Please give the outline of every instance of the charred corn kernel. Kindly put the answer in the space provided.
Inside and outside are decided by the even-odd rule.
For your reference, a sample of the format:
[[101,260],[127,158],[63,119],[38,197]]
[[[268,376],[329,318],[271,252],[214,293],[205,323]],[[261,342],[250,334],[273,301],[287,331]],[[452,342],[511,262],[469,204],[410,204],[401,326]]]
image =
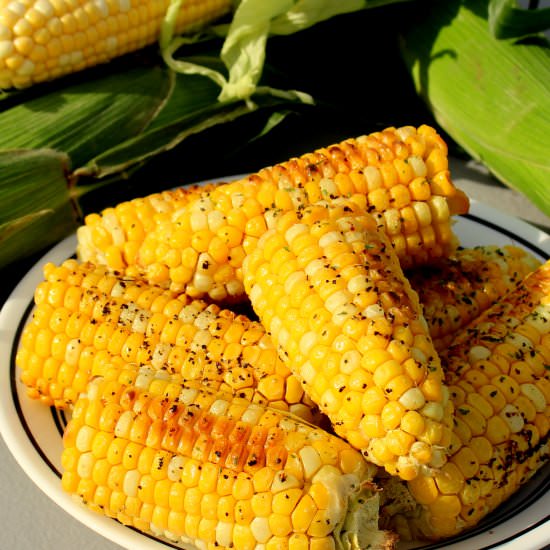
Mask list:
[[[317,410],[283,362],[278,358],[276,350],[261,324],[241,315],[157,287],[110,272],[104,267],[68,260],[56,271],[52,265],[45,266],[46,277],[36,294],[38,311],[25,328],[16,362],[30,394],[58,407],[70,406],[91,377],[113,372],[115,378],[123,375],[125,365],[135,362],[166,373],[174,379],[201,379],[229,393],[244,392],[252,400],[289,410],[311,421],[318,417]],[[84,289],[84,296],[96,304],[91,311],[86,309],[86,302],[75,303],[73,312],[65,306],[54,307],[48,302],[54,281],[56,297],[64,284],[66,295],[76,283]]]
[[[298,536],[311,547],[316,544],[340,546],[340,530],[353,532],[354,522],[360,521],[362,528],[357,534],[360,547],[393,548],[394,537],[377,529],[378,492],[370,480],[375,468],[344,441],[285,412],[267,408],[240,398],[211,391],[200,383],[190,382],[180,386],[180,394],[168,399],[164,388],[172,383],[163,376],[158,375],[140,387],[96,377],[74,406],[79,413],[70,420],[64,439],[62,484],[65,489],[104,513],[138,529],[202,547],[206,544],[237,548],[289,544],[289,538]],[[131,450],[145,456],[140,467],[128,470],[121,461],[114,464],[93,455],[94,450],[85,450],[92,431],[114,444],[120,457],[133,442],[131,433],[144,429],[148,431],[147,440],[156,440],[154,444]],[[170,431],[185,425],[191,429],[179,433],[181,440],[174,450],[164,448],[161,438],[151,438],[154,431]],[[110,430],[97,431],[86,423],[89,416],[104,415],[108,407],[114,421]],[[248,447],[256,448],[257,473],[267,470],[262,476],[268,486],[244,470],[248,455]],[[130,428],[128,437],[117,433],[115,427],[129,413],[136,430]],[[268,453],[277,449],[284,459],[275,469],[269,464]],[[206,448],[216,446],[224,466],[211,462]],[[145,429],[142,419],[158,418],[160,423]],[[102,460],[101,475],[93,475],[93,464]],[[101,496],[108,488],[114,496],[108,499]],[[327,452],[318,454],[313,445],[321,446]],[[225,425],[225,431],[217,434],[215,426]],[[243,434],[239,440],[231,436],[236,430]],[[337,462],[324,460],[333,454]],[[95,409],[92,415],[86,413],[89,408]],[[299,469],[291,463],[299,460]],[[226,414],[230,409],[241,413]]]
[[[421,127],[411,131],[404,142],[399,136],[404,134],[401,128],[393,128],[345,141],[261,170],[257,173],[237,181],[211,188],[200,195],[187,195],[181,207],[169,208],[168,215],[153,216],[152,229],[136,233],[133,238],[143,238],[138,250],[133,252],[131,258],[121,255],[126,271],[142,273],[154,282],[199,298],[207,296],[214,301],[245,301],[241,270],[243,257],[252,252],[258,240],[282,212],[294,210],[321,200],[349,197],[361,207],[374,212],[387,231],[403,265],[408,266],[427,263],[436,258],[447,256],[456,249],[457,241],[451,228],[451,216],[468,210],[468,200],[462,192],[452,186],[445,167],[445,186],[434,184],[435,196],[431,189],[432,183],[438,177],[437,166],[445,166],[446,146],[435,132],[427,132]],[[110,208],[100,213],[88,216],[77,232],[79,256],[82,260],[105,264],[107,246],[124,247],[128,234]],[[147,197],[126,203],[125,211],[148,200]],[[210,254],[206,263],[200,259],[205,250]],[[430,170],[426,168],[430,154]],[[438,150],[437,162],[432,159]],[[190,238],[178,238],[182,233]],[[394,138],[384,142],[390,134]],[[224,269],[223,277],[217,276]]]
[[[330,419],[336,432],[362,451],[374,462],[394,470],[400,457],[407,457],[408,462],[400,460],[402,473],[407,463],[407,478],[419,472],[421,464],[409,451],[416,440],[441,446],[448,431],[444,417],[447,395],[437,354],[431,344],[416,295],[408,284],[384,232],[378,228],[375,219],[351,202],[336,198],[332,203],[320,203],[282,214],[275,225],[259,240],[257,249],[247,257],[243,265],[244,283],[254,309],[270,333],[282,356],[304,385],[304,389]],[[324,321],[320,324],[306,319],[306,332],[296,330],[296,321],[274,296],[282,294],[290,277],[293,285],[300,285],[306,297],[317,296],[323,304],[318,314]],[[317,239],[319,254],[300,270],[283,280],[271,263],[277,250],[284,249],[294,255],[294,241],[307,232]],[[342,247],[342,253],[353,256],[355,268],[350,272],[329,259],[325,249],[335,243]],[[411,381],[402,365],[414,356],[422,375]],[[400,429],[405,414],[413,409],[426,422],[409,422],[408,430]],[[364,306],[364,292],[375,293],[375,301]],[[351,380],[361,379],[366,387],[352,388]],[[343,335],[342,328],[349,320],[355,327]],[[406,394],[415,385],[422,395]],[[381,456],[392,455],[393,464],[381,460]],[[401,335],[398,342],[393,337],[394,333]],[[361,278],[365,284],[358,285],[357,278]],[[385,444],[373,446],[378,439]],[[319,361],[314,361],[320,348]]]
[[459,249],[449,258],[442,259],[430,265],[429,270],[420,268],[408,271],[407,275],[414,289],[418,292],[436,349],[442,350],[451,343],[454,333],[464,327],[540,265],[540,261],[526,251],[516,246],[508,245],[503,247],[491,246],[480,246],[472,248]]
[[[75,3],[37,0],[25,3],[13,2],[3,4],[0,13],[3,37],[0,88],[22,88],[96,65],[152,44],[158,39],[164,15],[170,3],[166,1],[153,3],[142,0],[131,4],[122,0],[100,3],[85,0]],[[210,1],[192,0],[182,7],[177,19],[177,28],[179,32],[196,29],[230,11],[231,3],[226,0],[216,0]]]
[[[541,389],[548,380],[548,374],[537,375],[531,371],[531,378],[527,381],[529,371],[512,367],[522,357],[540,358],[541,344],[550,332],[550,260],[529,274],[511,290],[455,336],[452,345],[441,354],[446,373],[450,398],[454,405],[453,428],[448,460],[437,472],[423,473],[407,483],[387,481],[387,493],[399,494],[401,504],[394,507],[395,501],[382,509],[383,526],[395,528],[403,537],[440,539],[454,535],[472,527],[511,495],[546,462],[550,423],[537,421],[539,409],[548,410],[548,402]],[[498,368],[502,374],[489,377],[483,373],[499,354]],[[417,503],[411,507],[411,498]],[[473,376],[479,370],[481,376]]]

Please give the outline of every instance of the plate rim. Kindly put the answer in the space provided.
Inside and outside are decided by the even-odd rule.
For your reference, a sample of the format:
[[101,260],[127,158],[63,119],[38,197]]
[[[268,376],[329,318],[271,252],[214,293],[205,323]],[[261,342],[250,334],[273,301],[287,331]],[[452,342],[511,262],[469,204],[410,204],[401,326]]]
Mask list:
[[[10,452],[28,477],[55,503],[85,526],[107,539],[124,547],[131,547],[136,544],[147,550],[159,550],[163,548],[181,548],[166,541],[147,535],[107,517],[100,515],[77,503],[62,489],[60,480],[45,461],[28,436],[27,431],[21,422],[12,422],[19,417],[12,391],[21,383],[14,379],[11,363],[14,358],[22,318],[27,314],[36,286],[42,279],[42,266],[49,261],[59,264],[73,254],[76,248],[76,233],[72,233],[47,251],[27,272],[12,291],[0,311],[0,356],[8,368],[8,377],[1,375],[8,384],[0,384],[0,433]],[[456,218],[484,224],[507,236],[543,259],[550,257],[550,234],[526,221],[501,211],[485,203],[471,199],[470,213]],[[550,543],[550,531],[543,527],[550,525],[550,514],[539,521],[540,524],[517,537],[512,535],[512,541],[500,540],[483,548],[511,548],[510,543],[516,548],[519,543],[523,550],[536,550]],[[451,540],[446,543],[420,546],[424,549],[439,548],[445,549],[462,548],[459,540]],[[11,321],[17,318],[17,327],[13,329]]]

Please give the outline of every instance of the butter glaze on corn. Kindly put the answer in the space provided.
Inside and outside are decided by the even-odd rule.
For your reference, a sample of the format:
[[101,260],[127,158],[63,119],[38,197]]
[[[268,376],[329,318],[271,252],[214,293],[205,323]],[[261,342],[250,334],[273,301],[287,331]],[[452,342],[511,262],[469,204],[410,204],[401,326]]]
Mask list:
[[111,273],[103,266],[67,260],[60,267],[48,263],[44,268],[45,280],[36,287],[34,315],[24,328],[16,360],[21,376],[30,396],[61,408],[73,404],[91,377],[105,374],[107,369],[121,369],[132,363],[165,372],[174,378],[199,380],[213,388],[240,395],[253,401],[284,409],[309,420],[318,418],[318,412],[297,381],[277,355],[277,351],[261,324],[246,317],[167,290]]
[[441,356],[444,365],[451,398],[454,404],[453,432],[447,464],[434,476],[421,475],[408,483],[407,487],[394,481],[385,483],[382,492],[390,498],[381,511],[385,526],[396,530],[403,538],[425,538],[438,539],[454,535],[472,527],[509,497],[549,459],[550,402],[550,261],[526,277],[524,281],[457,335],[450,347]]
[[528,252],[516,246],[509,245],[501,247],[491,245],[457,250],[452,257],[440,259],[430,265],[409,270],[406,274],[413,288],[417,291],[436,349],[440,351],[448,347],[457,331],[464,327],[519,283],[525,276],[539,267],[541,262]]
[[[183,208],[176,209],[166,223],[159,223],[140,240],[135,240],[129,255],[116,243],[121,239],[102,220],[101,214],[88,217],[78,231],[80,259],[105,262],[112,267],[129,273],[142,272],[149,281],[197,296],[217,301],[241,301],[245,299],[241,272],[242,260],[254,247],[257,240],[268,228],[270,221],[263,216],[268,209],[292,210],[305,204],[341,197],[351,197],[366,210],[372,212],[384,227],[404,266],[428,263],[435,258],[447,256],[456,249],[457,240],[452,230],[452,215],[468,211],[468,198],[452,184],[449,173],[446,144],[433,128],[425,125],[416,128],[411,127],[391,128],[332,145],[262,170],[252,176],[217,187]],[[124,207],[131,213],[132,201]]]
[[450,441],[450,428],[445,424],[450,415],[448,396],[438,355],[433,347],[417,296],[404,276],[394,251],[386,235],[377,225],[375,218],[351,202],[341,199],[278,214],[273,227],[260,238],[255,249],[245,260],[243,266],[244,284],[253,307],[292,371],[303,383],[305,391],[331,420],[335,431],[364,453],[368,459],[405,479],[412,479],[423,469],[440,468],[445,462],[445,448]]
[[284,412],[211,391],[200,385],[182,385],[155,378],[134,386],[99,378],[90,383],[87,393],[79,398],[64,436],[62,487],[94,510],[140,530],[180,543],[194,544],[199,550],[212,550],[220,548],[277,550],[281,548],[323,550],[389,549],[394,547],[395,537],[378,529],[378,492],[371,482],[372,468],[360,454],[343,441]]
[[[0,88],[21,88],[69,74],[104,62],[154,43],[159,37],[162,22],[169,5],[170,0],[1,0],[0,5]],[[176,32],[184,32],[194,30],[230,11],[232,4],[230,0],[186,0],[177,18]]]

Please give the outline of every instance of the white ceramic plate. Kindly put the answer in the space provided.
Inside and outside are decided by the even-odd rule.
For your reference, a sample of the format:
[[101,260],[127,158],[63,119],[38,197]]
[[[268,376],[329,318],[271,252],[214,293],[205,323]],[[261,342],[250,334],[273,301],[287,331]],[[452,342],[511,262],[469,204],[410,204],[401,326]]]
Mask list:
[[[125,548],[139,548],[143,550],[164,550],[177,547],[169,542],[142,534],[115,521],[92,512],[73,501],[60,487],[60,459],[62,447],[61,435],[67,420],[62,412],[47,408],[27,398],[15,368],[15,355],[21,330],[31,312],[34,289],[42,279],[42,266],[47,261],[59,263],[74,254],[76,242],[75,236],[70,236],[56,246],[33,267],[15,289],[0,312],[0,363],[3,367],[0,373],[0,430],[6,443],[20,465],[30,477],[50,498],[85,525]],[[550,464],[504,505],[489,516],[475,530],[442,544],[414,545],[426,550],[440,548],[458,550],[507,549],[540,550],[550,543]],[[527,224],[485,205],[472,201],[471,213],[457,221],[456,230],[463,246],[517,244],[543,260],[550,257],[550,236]]]

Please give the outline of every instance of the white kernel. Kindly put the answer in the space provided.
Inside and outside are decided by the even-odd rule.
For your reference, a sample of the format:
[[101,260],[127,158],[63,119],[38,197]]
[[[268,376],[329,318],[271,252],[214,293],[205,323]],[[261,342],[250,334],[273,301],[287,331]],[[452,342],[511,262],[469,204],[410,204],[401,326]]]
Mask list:
[[258,543],[265,543],[272,537],[272,533],[269,525],[269,521],[267,517],[255,517],[250,524],[250,529],[252,534]]
[[335,243],[341,242],[345,241],[341,233],[336,231],[330,231],[321,236],[319,240],[319,247],[323,248]]
[[430,226],[432,222],[432,214],[431,210],[429,206],[426,202],[420,201],[414,201],[412,204],[414,210],[420,227]]
[[[216,543],[222,547],[231,547],[233,544],[233,523],[219,521],[216,525],[215,532],[216,530]],[[193,544],[195,544],[195,540],[193,540]]]
[[319,259],[315,259],[310,262],[309,263],[305,268],[305,272],[307,276],[311,278],[312,277],[318,272],[318,270],[322,269],[325,267],[325,263],[323,260]]
[[344,352],[340,361],[340,373],[348,375],[352,373],[359,368],[360,369],[362,356],[358,350],[352,350],[354,349]]
[[19,17],[23,17],[25,14],[26,9],[25,5],[21,2],[17,1],[12,1],[7,5],[6,9],[19,16]]
[[416,131],[414,127],[412,126],[402,126],[404,127],[400,127],[395,130],[395,134],[399,137],[400,140],[404,142],[410,137],[415,135]]
[[430,418],[438,422],[442,420],[444,416],[444,410],[443,406],[439,403],[431,402],[427,402],[421,410],[422,415],[426,417]]
[[79,361],[80,354],[83,346],[78,338],[74,338],[69,341],[66,347],[64,359],[68,366],[77,366]]
[[214,284],[214,280],[211,276],[201,273],[197,272],[193,278],[193,285],[196,290],[201,293],[207,293]]
[[121,313],[120,317],[125,323],[126,319],[131,323],[132,331],[139,333],[145,334],[148,324],[149,320],[152,315],[152,312],[142,309],[138,308],[135,304],[129,304],[129,307]]
[[39,12],[47,18],[54,16],[55,12],[49,0],[36,0],[33,7]]
[[167,470],[167,478],[172,481],[179,481],[186,462],[187,462],[187,458],[186,458],[181,455],[174,455],[170,460]]
[[99,11],[103,17],[107,17],[109,14],[109,10],[107,2],[104,0],[94,0],[93,4],[95,5],[95,6]]
[[368,189],[370,191],[380,188],[383,184],[381,175],[379,170],[374,166],[367,166],[363,171],[365,177],[367,181]]
[[522,416],[517,408],[512,404],[507,404],[502,409],[499,414],[506,423],[512,433],[518,433],[523,429],[524,425],[524,421]]
[[427,174],[427,169],[425,164],[421,157],[416,155],[412,155],[406,160],[411,167],[416,177],[425,177]]
[[221,416],[225,414],[229,406],[229,402],[226,400],[222,399],[218,399],[214,401],[210,407],[210,413],[217,416]]
[[317,333],[313,331],[306,331],[300,339],[299,345],[300,353],[305,356],[309,356],[308,355],[315,344],[317,343],[318,337]]
[[216,314],[210,309],[205,309],[196,313],[191,317],[194,321],[191,321],[196,327],[202,331],[207,331],[210,326],[216,319]]
[[530,399],[534,406],[537,412],[541,413],[545,411],[547,405],[545,397],[541,390],[534,384],[530,383],[525,383],[520,385],[520,389],[523,395]]
[[138,376],[136,377],[135,386],[146,391],[149,387],[154,377],[155,379],[155,370],[149,367],[144,366],[140,368]]
[[250,404],[247,408],[243,413],[241,417],[241,421],[245,423],[255,424],[258,422],[264,411],[263,408],[255,404]]
[[481,360],[485,360],[491,356],[491,351],[487,347],[478,345],[472,347],[469,351],[469,361],[474,362]]
[[85,479],[91,479],[92,475],[93,466],[95,462],[92,452],[85,452],[79,457],[77,467],[77,473],[80,478]]
[[341,306],[336,308],[333,313],[332,318],[332,322],[337,326],[342,326],[346,320],[359,312],[359,310],[354,304],[346,303]]
[[319,183],[321,194],[324,199],[327,199],[338,195],[338,189],[334,181],[328,178],[322,178]]
[[195,232],[203,230],[208,228],[208,218],[206,213],[202,211],[193,211],[190,216],[190,222],[191,232]]
[[79,452],[84,453],[91,450],[92,446],[92,442],[96,432],[91,426],[84,425],[79,430],[75,440],[75,446]]
[[307,283],[305,273],[302,271],[295,271],[289,275],[284,285],[284,290],[287,295],[290,296],[294,293],[295,288],[299,288],[302,285],[306,285]]
[[425,399],[423,394],[421,390],[417,387],[413,387],[405,391],[401,396],[398,401],[402,405],[408,410],[417,410],[421,408],[426,404]]
[[375,318],[384,317],[384,309],[378,304],[371,304],[364,309],[363,313],[366,317],[370,319]]
[[186,405],[188,405],[192,404],[195,400],[198,394],[198,390],[191,388],[182,388],[182,389],[178,397],[180,402]]
[[126,496],[131,497],[136,497],[138,493],[138,486],[141,479],[141,475],[138,469],[133,469],[127,471],[124,477],[122,490]]
[[151,361],[151,365],[156,369],[161,369],[166,366],[166,363],[173,346],[167,343],[161,342],[156,344],[154,349]]
[[215,232],[219,229],[227,224],[226,217],[221,211],[217,210],[210,210],[207,215],[208,225],[211,231]]
[[368,284],[367,278],[363,275],[357,275],[353,277],[348,281],[347,287],[350,292],[354,294],[358,293],[366,289],[369,283]]
[[227,291],[227,293],[231,296],[240,296],[244,294],[245,292],[244,287],[242,282],[237,280],[234,280],[227,283],[226,283],[225,287]]
[[276,493],[294,488],[298,488],[303,484],[293,475],[281,470],[275,475],[271,485],[271,492]]
[[312,478],[315,473],[319,470],[322,465],[322,462],[319,454],[315,448],[311,446],[304,446],[299,452],[300,459],[301,459],[305,477],[308,480]]
[[445,223],[450,217],[449,205],[446,198],[441,196],[436,195],[432,195],[428,201],[432,217],[436,222],[440,222]]
[[285,233],[285,239],[291,246],[293,240],[300,234],[308,232],[308,227],[304,224],[296,223],[289,227]]
[[349,294],[344,290],[340,290],[332,293],[325,301],[325,306],[327,310],[334,314],[335,311],[345,305],[351,302]]
[[300,375],[303,380],[308,384],[312,384],[317,374],[315,369],[312,364],[307,360],[302,366],[300,370]]

